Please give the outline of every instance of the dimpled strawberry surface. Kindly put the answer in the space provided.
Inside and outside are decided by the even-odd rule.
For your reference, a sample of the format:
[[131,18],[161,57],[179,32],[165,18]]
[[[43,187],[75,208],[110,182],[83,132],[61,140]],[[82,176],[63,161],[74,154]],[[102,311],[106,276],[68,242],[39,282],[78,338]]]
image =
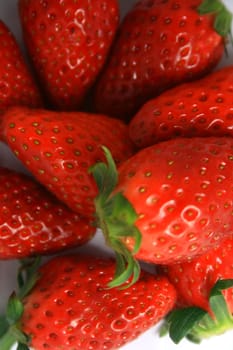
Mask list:
[[[160,322],[139,336],[140,337],[121,347],[122,350],[140,350],[144,348],[148,349],[167,350],[217,350],[224,345],[225,350],[232,350],[232,330],[223,335],[205,340],[199,344],[194,344],[185,339],[178,345],[174,344],[168,336],[159,337]],[[17,0],[2,1],[0,3],[0,19],[4,21],[10,29],[17,40],[27,63],[29,63],[28,56],[26,56],[27,51],[24,45],[22,31],[19,18]],[[4,312],[7,299],[11,293],[16,287],[16,283],[18,263],[15,259],[11,261],[0,261],[0,293],[1,297],[0,302],[0,310],[1,314]],[[1,157],[0,166],[7,167],[30,175],[30,172],[13,153],[6,144],[0,142]],[[83,253],[97,253],[108,256],[113,254],[111,249],[107,248],[102,233],[97,229],[95,237],[87,244],[78,249]],[[233,50],[229,42],[227,44],[227,55],[223,54],[222,58],[216,68],[232,65]],[[136,0],[119,0],[119,6],[121,13],[121,18],[129,11],[136,2]],[[232,0],[223,0],[232,12],[233,10],[233,4]],[[145,268],[154,273],[154,265],[149,264],[145,264]],[[11,350],[16,350],[17,346],[13,345]],[[45,261],[50,257],[46,257]],[[71,252],[76,251],[76,248]]]

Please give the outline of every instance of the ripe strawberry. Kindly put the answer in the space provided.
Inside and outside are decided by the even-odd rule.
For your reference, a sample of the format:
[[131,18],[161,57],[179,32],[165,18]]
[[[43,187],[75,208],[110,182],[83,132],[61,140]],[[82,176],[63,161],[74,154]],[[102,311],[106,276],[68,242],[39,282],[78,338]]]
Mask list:
[[0,58],[1,62],[0,71],[0,116],[9,106],[20,105],[24,105],[30,107],[41,107],[43,103],[39,91],[28,67],[27,66],[19,47],[12,33],[6,25],[0,19]]
[[[157,277],[147,272],[142,272],[141,276],[136,285],[122,290],[105,288],[111,280],[114,272],[115,262],[111,259],[88,256],[74,256],[70,255],[54,258],[42,266],[39,271],[39,278],[29,295],[23,298],[22,303],[14,295],[9,304],[20,304],[20,313],[12,318],[16,320],[22,315],[20,326],[23,333],[19,342],[23,340],[35,350],[49,349],[78,350],[85,350],[94,349],[98,350],[109,349],[117,349],[136,338],[164,317],[173,308],[176,298],[176,293],[174,288],[165,277]],[[12,340],[10,334],[11,326],[1,345],[5,345],[4,341],[9,344]],[[30,338],[27,343],[26,334]],[[8,345],[4,350],[10,350]],[[26,345],[23,349],[29,349]]]
[[116,31],[119,21],[119,12],[117,0],[107,0],[103,1],[97,0],[88,1],[84,0],[78,1],[68,0],[62,1],[52,0],[48,1],[34,0],[19,0],[19,12],[22,26],[24,41],[41,85],[53,107],[64,110],[74,110],[78,108],[83,100],[87,92],[94,82],[105,61]]
[[[207,138],[177,138],[157,144],[142,150],[121,164],[118,169],[118,181],[112,163],[101,177],[98,164],[91,169],[98,183],[100,177],[100,193],[96,200],[96,209],[100,224],[109,245],[114,249],[121,260],[120,275],[128,265],[127,273],[137,274],[139,269],[136,259],[159,264],[169,264],[187,260],[203,253],[219,244],[225,237],[232,234],[233,218],[232,214],[233,206],[232,196],[233,186],[233,138],[224,138],[211,137]],[[106,191],[102,178],[108,180],[108,190]],[[101,188],[105,189],[101,195]],[[129,264],[122,264],[122,260]],[[107,151],[107,157],[111,159]]]
[[233,136],[232,128],[233,110],[232,94],[233,66],[220,69],[197,81],[186,83],[162,93],[161,95],[147,102],[132,119],[129,126],[130,137],[138,148],[143,148],[158,142],[179,136],[193,137],[198,136]]
[[0,168],[0,259],[12,259],[23,258],[34,255],[54,253],[64,249],[84,244],[92,238],[95,232],[94,226],[86,219],[68,209],[65,205],[61,203],[50,193],[32,178],[24,174],[20,174],[5,168]]
[[[97,84],[95,94],[95,104],[98,111],[123,119],[129,119],[149,99],[160,94],[164,90],[183,82],[193,80],[207,74],[216,66],[223,54],[225,37],[231,26],[231,16],[219,0],[206,1],[201,6],[202,0],[169,0],[165,1],[157,0],[139,0],[126,16],[122,24],[112,50],[111,56]],[[227,30],[223,33],[219,33],[222,28]]]
[[[194,309],[193,307],[197,307],[207,311],[209,315],[205,313],[201,315],[199,320],[192,319],[193,324],[188,331],[188,336],[198,340],[212,335],[221,334],[228,330],[233,328],[233,322],[232,318],[233,312],[233,256],[232,252],[233,246],[233,240],[232,237],[225,239],[218,247],[212,249],[203,255],[187,262],[172,265],[162,268],[163,271],[176,288],[178,296],[178,307],[182,309],[174,312],[171,318],[171,322],[177,321],[177,315],[182,315],[184,311],[190,316]],[[223,280],[229,281],[226,285],[227,289],[222,290],[222,293],[216,296],[216,290],[213,294],[213,288],[216,288],[216,283],[221,283],[224,287]],[[171,336],[174,337],[172,329]],[[196,322],[198,321],[201,327]],[[178,324],[176,328],[179,329]],[[176,334],[175,341],[177,336]]]
[[99,161],[105,159],[101,146],[104,145],[110,149],[114,158],[118,164],[129,157],[133,154],[133,148],[128,136],[128,127],[120,121],[103,115],[97,115],[78,112],[57,112],[45,110],[33,110],[25,108],[11,108],[4,115],[2,122],[2,135],[8,145],[16,155],[39,181],[72,209],[86,216],[94,214],[94,199],[98,193],[96,185],[92,177],[88,172],[89,167]]

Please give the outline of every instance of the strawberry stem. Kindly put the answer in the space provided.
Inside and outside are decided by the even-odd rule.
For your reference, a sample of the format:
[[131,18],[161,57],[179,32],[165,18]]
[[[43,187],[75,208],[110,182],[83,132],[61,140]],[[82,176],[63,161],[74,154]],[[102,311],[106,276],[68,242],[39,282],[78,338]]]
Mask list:
[[200,343],[202,339],[209,338],[213,336],[222,334],[229,330],[233,329],[233,317],[228,308],[227,303],[222,292],[222,290],[233,287],[233,279],[218,280],[210,292],[209,302],[210,312],[209,312],[197,307],[189,307],[172,311],[167,318],[167,327],[171,338],[176,345],[185,337],[191,341],[196,343]]
[[215,16],[214,27],[217,33],[222,36],[224,37],[231,36],[232,13],[229,10],[222,2],[221,0],[204,0],[198,8],[198,10],[199,14],[203,15],[208,14],[214,14]]
[[0,342],[0,346],[1,350],[10,350],[15,343],[15,339],[10,332],[11,331],[8,331],[1,337]]
[[[116,255],[116,270],[113,280],[107,285],[111,288],[116,287],[126,288],[133,284],[138,280],[140,273],[140,266],[138,262],[134,257],[141,245],[141,234],[134,224],[137,218],[137,214],[132,206],[122,193],[114,193],[114,191],[118,182],[118,174],[115,162],[114,161],[109,150],[105,147],[102,147],[106,157],[107,163],[98,163],[91,167],[90,170],[98,186],[99,193],[95,200],[96,214],[98,222],[98,225],[101,229],[105,238],[106,244],[114,250]],[[132,237],[134,240],[134,246],[131,252],[125,245],[124,240],[128,237]]]

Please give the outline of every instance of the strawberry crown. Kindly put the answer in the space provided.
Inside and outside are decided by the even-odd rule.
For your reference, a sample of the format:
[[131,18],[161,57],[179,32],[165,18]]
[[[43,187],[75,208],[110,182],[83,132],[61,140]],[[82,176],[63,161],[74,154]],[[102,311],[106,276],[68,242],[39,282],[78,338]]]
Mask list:
[[198,8],[198,10],[199,14],[203,15],[208,14],[214,14],[215,16],[214,24],[214,28],[218,34],[224,37],[230,36],[231,39],[232,37],[231,32],[232,18],[232,14],[228,9],[222,2],[221,0],[203,0],[201,4]]
[[233,328],[233,316],[228,307],[227,302],[222,292],[224,290],[233,287],[233,279],[219,279],[211,290],[209,298],[209,312],[198,307],[189,307],[173,310],[167,317],[164,324],[162,325],[160,335],[162,336],[168,333],[173,342],[177,345],[184,337],[195,343],[199,343],[204,339],[206,339],[216,335],[220,335]]
[[[134,257],[141,245],[141,233],[134,224],[138,216],[130,202],[120,192],[114,193],[114,190],[118,182],[118,174],[116,165],[109,150],[103,146],[103,150],[105,154],[107,163],[100,162],[96,164],[89,169],[93,176],[98,187],[99,193],[95,200],[96,213],[98,225],[101,228],[105,238],[106,244],[112,248],[115,252],[116,258],[116,269],[114,279],[109,283],[109,287],[119,287],[124,288],[124,284],[131,278],[131,282],[126,286],[128,287],[133,284],[138,280],[140,273],[140,266],[138,262]],[[134,240],[134,247],[132,251],[128,250],[124,243],[125,237],[132,237]]]
[[22,301],[25,296],[28,295],[36,283],[39,277],[38,268],[39,268],[41,259],[38,257],[30,259],[23,259],[20,261],[21,265],[19,269],[18,276],[18,293],[13,292],[10,297],[7,304],[6,311],[6,315],[0,315],[0,350],[10,350],[13,345],[17,342],[17,346],[16,350],[29,350],[30,338],[26,334],[21,331],[20,326],[20,320],[24,311],[24,307]]

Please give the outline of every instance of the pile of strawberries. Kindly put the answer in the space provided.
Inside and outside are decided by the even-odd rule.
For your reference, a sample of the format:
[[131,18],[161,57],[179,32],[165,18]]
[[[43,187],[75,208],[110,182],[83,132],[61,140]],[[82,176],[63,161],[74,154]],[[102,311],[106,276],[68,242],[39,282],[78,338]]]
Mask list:
[[[5,23],[0,20],[0,140],[17,158],[27,171],[28,175],[4,167],[0,168],[0,260],[18,259],[20,264],[18,275],[18,289],[9,298],[5,315],[0,316],[0,350],[9,350],[17,342],[17,350],[80,350],[111,350],[120,348],[163,319],[161,334],[167,332],[176,344],[186,337],[194,342],[223,333],[233,327],[233,66],[215,69],[223,57],[231,34],[232,15],[221,0],[139,0],[121,21],[120,3],[116,0],[18,0],[18,10],[27,58],[22,53],[15,38]],[[92,240],[97,229],[101,229],[107,246],[115,252],[114,259],[96,252],[86,254],[79,248]],[[44,256],[49,256],[45,263],[39,259]]]

